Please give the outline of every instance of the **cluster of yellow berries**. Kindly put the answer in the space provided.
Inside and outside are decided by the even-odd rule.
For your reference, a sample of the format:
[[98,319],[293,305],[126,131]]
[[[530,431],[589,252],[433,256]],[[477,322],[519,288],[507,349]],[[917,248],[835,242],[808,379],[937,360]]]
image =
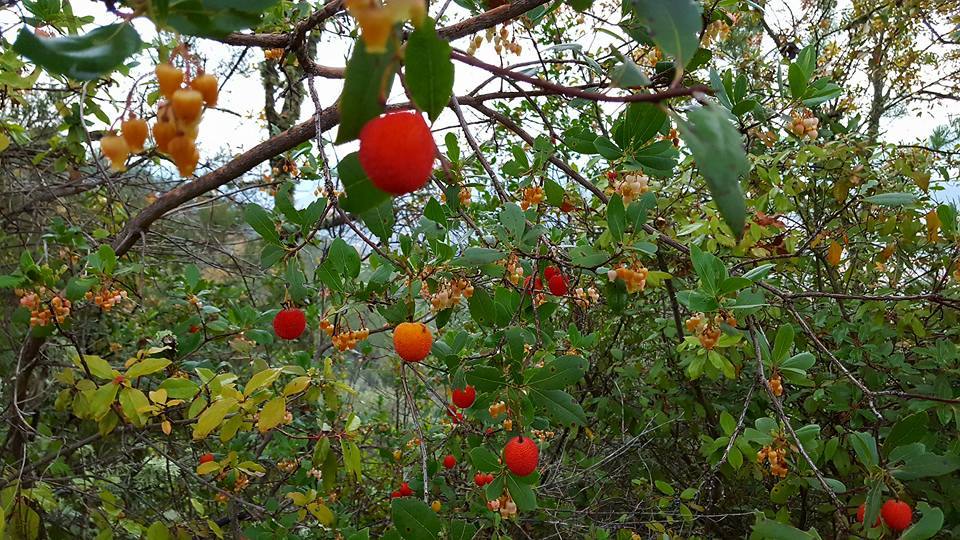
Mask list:
[[596,288],[591,286],[586,289],[579,287],[574,290],[574,299],[576,303],[582,307],[587,307],[592,303],[597,303],[600,299],[600,295]]
[[724,20],[716,20],[705,27],[702,41],[707,44],[715,42],[721,42],[727,39],[732,28]]
[[609,270],[607,275],[610,282],[615,282],[618,278],[624,281],[628,292],[631,293],[644,290],[649,272],[647,268],[635,264],[631,269],[621,264],[619,267]]
[[428,291],[424,288],[424,293],[428,295],[432,310],[436,312],[457,306],[463,298],[469,299],[474,294],[474,286],[466,279],[456,279],[443,284],[433,295],[429,295]]
[[520,205],[523,210],[527,210],[529,207],[538,205],[544,200],[544,189],[538,186],[532,186],[524,189],[522,194],[523,198]]
[[533,437],[538,438],[541,443],[547,440],[554,438],[556,434],[554,431],[542,430],[538,430],[534,429],[530,432]]
[[523,277],[524,273],[524,270],[517,257],[515,254],[511,254],[505,266],[506,272],[506,278],[514,285],[518,285]]
[[786,447],[779,447],[775,449],[768,445],[763,447],[757,454],[757,464],[763,465],[765,461],[769,463],[769,470],[771,475],[781,478],[785,478],[788,473],[788,467],[785,459],[786,451]]
[[272,49],[268,49],[264,50],[264,55],[267,60],[278,60],[284,56],[284,48],[274,48]]
[[506,404],[502,401],[493,404],[488,407],[488,411],[491,417],[495,418],[507,412],[507,408]]
[[696,334],[701,345],[708,350],[712,350],[717,344],[722,333],[719,326],[722,322],[734,327],[738,324],[733,314],[727,313],[718,313],[711,322],[703,313],[697,313],[685,322],[686,330]]
[[126,170],[125,162],[129,156],[143,151],[148,129],[146,121],[137,117],[131,113],[128,119],[121,122],[121,135],[110,134],[102,137],[100,141],[101,151],[111,162],[111,170],[118,172]]
[[[486,41],[494,43],[494,49],[498,55],[502,55],[504,51],[512,53],[515,55],[520,55],[522,51],[522,46],[517,42],[511,38],[509,28],[504,24],[498,31],[492,27],[487,29],[485,35]],[[471,41],[467,49],[467,54],[474,55],[484,42],[484,37],[476,34]]]
[[783,392],[782,380],[779,373],[774,373],[772,377],[768,380],[772,393],[777,397],[782,396]]
[[278,461],[276,465],[278,470],[285,473],[292,473],[296,471],[299,467],[299,463],[297,460],[289,459],[284,459],[279,461]]
[[502,426],[504,430],[508,432],[513,430],[512,429],[513,427],[513,423],[512,419],[508,418],[503,421]]
[[320,469],[316,468],[312,468],[307,472],[307,476],[312,477],[319,481],[320,480],[322,479],[322,472]]
[[350,349],[354,349],[359,341],[366,339],[369,335],[369,329],[363,326],[363,328],[356,330],[339,333],[331,336],[331,339],[335,347],[342,352]]
[[116,305],[127,299],[128,296],[127,291],[120,289],[112,289],[107,287],[103,287],[95,293],[92,291],[85,292],[85,300],[92,301],[103,311],[110,311]]
[[791,122],[789,129],[793,134],[802,139],[815,140],[818,136],[818,130],[819,120],[809,111],[792,113]]
[[63,324],[70,313],[71,307],[71,302],[67,299],[54,294],[49,300],[49,307],[43,305],[42,296],[46,296],[49,291],[45,287],[41,287],[38,292],[31,292],[20,289],[15,290],[16,294],[20,297],[19,305],[30,310],[30,325],[33,327],[39,327],[46,326],[54,320],[59,324]]
[[498,498],[487,502],[487,506],[489,510],[500,513],[501,517],[505,519],[515,516],[517,513],[517,507],[515,503],[507,492],[506,492]]
[[614,178],[611,182],[611,188],[622,197],[624,205],[628,205],[633,201],[645,193],[649,191],[649,177],[641,174],[628,174],[620,178]]
[[189,81],[189,86],[184,87],[185,77],[183,71],[169,63],[160,63],[155,70],[160,91],[167,101],[158,105],[157,120],[153,127],[153,136],[158,150],[172,158],[182,177],[191,176],[199,161],[199,153],[195,144],[204,107],[212,107],[217,105],[219,90],[217,77],[207,74],[201,74]]
[[658,62],[663,58],[661,50],[657,47],[653,47],[645,50],[641,48],[635,49],[632,55],[633,59],[638,65],[646,67],[655,67]]

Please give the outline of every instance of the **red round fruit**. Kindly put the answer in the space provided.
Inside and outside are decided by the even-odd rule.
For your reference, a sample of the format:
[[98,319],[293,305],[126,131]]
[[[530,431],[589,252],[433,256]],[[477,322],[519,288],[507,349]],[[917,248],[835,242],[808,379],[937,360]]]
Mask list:
[[199,332],[200,331],[200,327],[196,325],[191,325],[189,329],[189,333],[194,334]]
[[215,457],[212,453],[204,453],[199,459],[199,463],[202,464],[214,461]]
[[409,486],[408,482],[403,482],[400,487],[399,492],[401,496],[409,496],[414,494],[414,492]]
[[[865,503],[862,503],[858,508],[856,516],[858,522],[863,523],[865,518],[865,511],[866,513]],[[874,527],[879,526],[881,522],[881,518],[877,517],[876,521],[873,526]]]
[[548,281],[554,276],[560,274],[559,270],[555,267],[551,266],[545,267],[544,273],[544,278]]
[[278,312],[273,321],[273,325],[276,335],[282,339],[291,340],[298,338],[304,331],[306,327],[306,321],[304,312],[296,308],[287,308]]
[[908,503],[898,500],[890,499],[885,502],[881,508],[881,516],[888,526],[895,532],[903,531],[909,527],[912,521],[912,510]]
[[[539,293],[542,289],[542,280],[538,277],[529,276],[524,280],[523,287],[524,292],[529,294],[534,293]],[[531,290],[531,279],[533,279],[533,284]]]
[[565,296],[568,291],[568,286],[567,279],[563,275],[557,274],[548,279],[548,284],[551,294],[558,296]]
[[391,498],[400,498],[401,496],[400,492],[398,490],[394,490],[391,494]]
[[484,475],[484,480],[485,484],[489,484],[493,482],[495,477],[491,474],[488,473]]
[[432,171],[436,151],[436,147],[430,130],[420,114],[411,111],[389,113],[371,120],[365,124],[360,133],[359,159],[361,166],[374,185],[383,191],[396,195],[401,195],[415,191],[426,184]]
[[474,387],[468,385],[462,389],[453,389],[452,394],[452,400],[459,408],[464,409],[471,407],[475,400],[476,394]]
[[443,461],[443,464],[444,468],[448,469],[452,469],[456,464],[456,458],[452,455],[446,455]]
[[535,471],[538,465],[539,451],[537,446],[531,438],[527,437],[519,436],[513,438],[508,441],[503,450],[504,462],[511,472],[518,476],[527,476]]

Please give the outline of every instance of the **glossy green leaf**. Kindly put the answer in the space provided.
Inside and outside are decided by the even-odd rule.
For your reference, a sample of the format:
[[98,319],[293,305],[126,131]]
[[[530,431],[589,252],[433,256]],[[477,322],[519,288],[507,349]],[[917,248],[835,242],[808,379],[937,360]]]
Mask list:
[[130,23],[118,23],[97,28],[81,36],[70,36],[51,38],[41,38],[26,28],[21,29],[13,46],[13,50],[52,73],[64,75],[70,78],[80,80],[92,80],[115,71],[125,60],[139,51],[142,44],[139,35]]
[[451,48],[448,42],[437,35],[434,21],[427,17],[423,23],[410,34],[405,51],[406,82],[415,104],[426,113],[434,121],[448,104],[453,91],[454,75],[454,68],[451,58]]
[[366,47],[362,39],[357,39],[352,55],[346,66],[344,87],[339,100],[340,124],[335,143],[339,144],[356,139],[364,125],[370,120],[380,115],[383,111],[386,98],[389,94],[397,69],[396,52],[397,40],[392,37],[388,40],[387,49],[383,54],[371,54],[366,51]]

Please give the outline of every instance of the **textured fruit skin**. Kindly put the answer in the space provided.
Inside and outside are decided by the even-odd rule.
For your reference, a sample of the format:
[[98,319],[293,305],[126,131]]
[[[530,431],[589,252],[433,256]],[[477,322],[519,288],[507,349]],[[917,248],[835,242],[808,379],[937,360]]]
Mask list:
[[219,91],[217,78],[214,75],[204,74],[193,79],[190,84],[191,88],[198,91],[202,94],[205,105],[209,107],[213,107],[217,105]]
[[214,461],[215,457],[212,453],[207,453],[202,455],[199,459],[199,463],[202,464]]
[[552,294],[558,296],[565,296],[568,291],[568,286],[566,278],[558,273],[549,278],[548,283],[549,289]]
[[366,123],[360,133],[359,161],[363,169],[374,185],[383,191],[396,195],[401,195],[415,191],[426,184],[432,171],[436,148],[432,135],[429,128],[419,113],[409,112],[394,112],[373,119]]
[[455,405],[462,409],[465,409],[471,407],[475,400],[476,392],[472,386],[468,385],[462,389],[454,389],[452,392],[452,399]]
[[537,468],[539,456],[539,450],[533,440],[528,437],[518,436],[509,440],[505,446],[503,451],[504,461],[509,470],[514,474],[518,476],[526,476],[534,472]]
[[[865,518],[865,511],[866,513],[865,503],[862,503],[858,508],[856,516],[858,522],[863,523]],[[881,522],[881,518],[877,517],[876,521],[873,526],[874,527],[879,526]]]
[[125,170],[125,162],[130,153],[129,147],[126,141],[123,137],[112,135],[108,135],[101,138],[100,143],[102,153],[111,161],[111,170],[116,171],[121,171]]
[[393,336],[395,349],[399,356],[406,362],[419,362],[425,358],[430,352],[432,345],[432,334],[425,324],[418,322],[413,323],[409,322],[405,322],[398,325],[394,330]]
[[413,495],[414,491],[409,487],[408,482],[403,482],[399,490],[400,495],[404,497]]
[[298,338],[303,332],[306,326],[305,314],[302,310],[294,308],[288,308],[280,311],[275,317],[273,321],[273,325],[276,335],[282,339],[291,340]]
[[190,89],[182,89],[175,91],[171,99],[173,110],[178,120],[186,124],[191,124],[199,118],[202,110],[203,102],[203,94],[196,90]]
[[148,127],[145,120],[137,118],[131,118],[121,123],[121,132],[132,154],[142,152],[147,137]]
[[881,515],[884,521],[892,530],[897,532],[902,531],[909,527],[912,521],[912,510],[908,503],[898,500],[890,499],[885,502],[881,508]]
[[448,469],[452,469],[456,464],[456,460],[454,456],[449,454],[444,458],[443,463],[444,468]]
[[167,63],[161,63],[156,68],[156,74],[160,91],[163,96],[170,99],[177,90],[181,87],[184,77],[183,71]]
[[[539,277],[527,276],[524,281],[523,285],[523,289],[524,293],[529,294],[539,293],[542,289],[542,281]],[[533,284],[531,289],[531,279],[533,280]]]
[[543,273],[544,277],[548,282],[554,276],[560,274],[559,270],[555,267],[549,266],[545,268]]
[[176,125],[172,122],[157,122],[153,127],[153,136],[158,150],[165,153],[169,152],[169,144],[177,135],[177,130]]
[[483,474],[479,472],[477,472],[474,477],[474,481],[477,487],[481,487],[483,486],[485,482],[485,478]]

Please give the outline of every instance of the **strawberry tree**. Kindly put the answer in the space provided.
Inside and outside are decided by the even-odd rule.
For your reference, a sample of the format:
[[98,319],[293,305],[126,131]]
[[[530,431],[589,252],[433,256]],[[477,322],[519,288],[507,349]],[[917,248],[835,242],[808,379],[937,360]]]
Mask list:
[[848,3],[631,0],[616,4],[590,0],[389,1],[25,0],[0,3],[0,179],[0,288],[6,308],[0,312],[0,535],[4,538],[552,538],[946,538],[960,529],[956,488],[960,466],[957,332],[960,248],[956,206],[959,7],[950,2],[857,0]]

